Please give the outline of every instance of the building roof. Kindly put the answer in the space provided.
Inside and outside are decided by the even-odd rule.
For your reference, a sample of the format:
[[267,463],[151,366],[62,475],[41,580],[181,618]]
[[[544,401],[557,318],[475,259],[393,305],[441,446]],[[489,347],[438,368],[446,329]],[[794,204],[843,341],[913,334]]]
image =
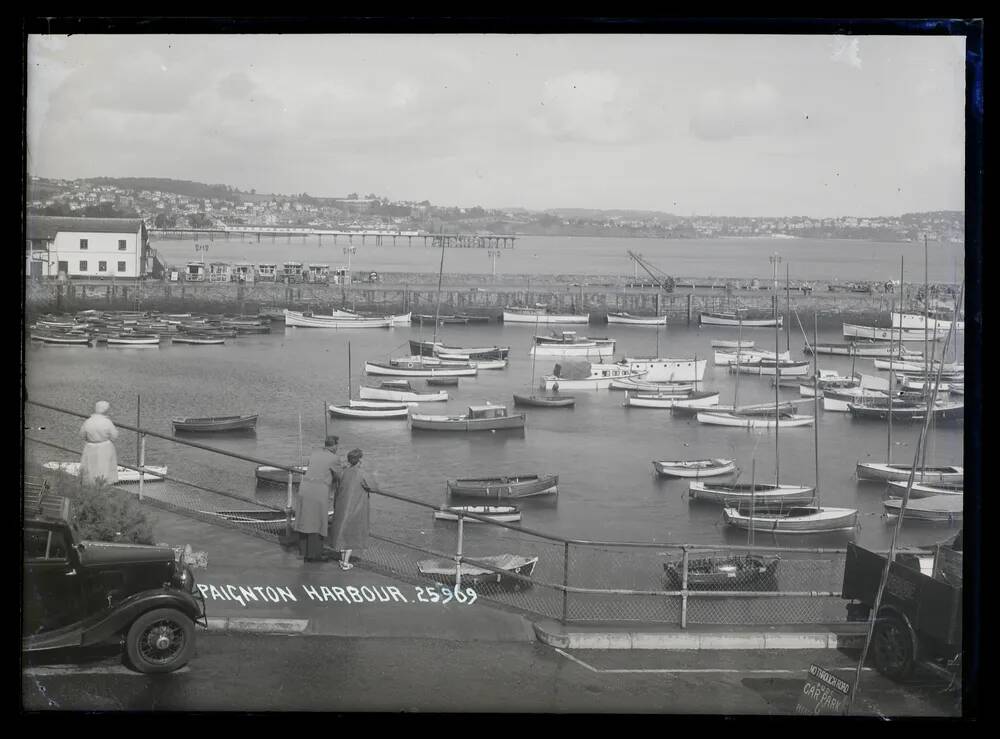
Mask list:
[[80,232],[133,234],[145,228],[143,219],[117,218],[64,217],[28,215],[26,224],[27,240],[54,239],[59,232]]

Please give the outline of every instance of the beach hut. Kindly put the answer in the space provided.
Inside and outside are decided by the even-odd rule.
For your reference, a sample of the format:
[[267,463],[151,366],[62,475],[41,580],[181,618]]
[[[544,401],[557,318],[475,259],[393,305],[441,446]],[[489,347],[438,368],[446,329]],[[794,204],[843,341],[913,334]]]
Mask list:
[[249,282],[254,282],[255,272],[254,267],[251,263],[245,262],[241,262],[234,265],[232,272],[234,281],[242,283]]
[[221,262],[213,262],[208,265],[208,280],[211,282],[230,282],[232,279],[232,268],[229,263]]
[[351,278],[349,270],[345,268],[338,268],[331,272],[330,282],[334,284],[351,284]]
[[283,263],[283,268],[281,274],[282,279],[286,282],[291,283],[304,282],[303,267],[302,263],[292,261]]
[[274,263],[259,263],[257,266],[257,281],[268,281],[272,282],[276,281],[277,275],[277,265]]
[[325,264],[308,264],[308,281],[314,283],[329,283],[329,266]]
[[203,281],[206,279],[207,269],[205,263],[201,262],[189,262],[186,266],[184,274],[185,281]]

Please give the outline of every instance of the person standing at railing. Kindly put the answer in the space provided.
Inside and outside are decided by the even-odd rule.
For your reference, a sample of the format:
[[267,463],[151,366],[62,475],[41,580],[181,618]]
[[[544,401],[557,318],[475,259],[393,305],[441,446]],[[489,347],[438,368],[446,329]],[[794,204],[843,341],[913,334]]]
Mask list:
[[340,566],[343,570],[351,569],[350,557],[354,549],[365,549],[369,534],[369,492],[379,490],[373,473],[361,465],[363,453],[361,449],[353,449],[347,456],[348,466],[344,471],[336,497],[332,537],[332,547],[341,553]]
[[95,405],[94,413],[82,424],[79,435],[85,441],[81,457],[80,474],[81,482],[88,485],[111,484],[117,483],[117,456],[114,442],[120,433],[107,415],[110,408],[109,402],[99,400]]
[[329,508],[339,486],[343,470],[343,461],[337,453],[339,438],[331,434],[326,439],[323,447],[315,450],[311,453],[307,468],[300,483],[296,504],[296,516],[293,528],[299,535],[299,548],[305,562],[316,562],[329,561],[330,557],[323,552],[323,544],[328,532],[328,522]]

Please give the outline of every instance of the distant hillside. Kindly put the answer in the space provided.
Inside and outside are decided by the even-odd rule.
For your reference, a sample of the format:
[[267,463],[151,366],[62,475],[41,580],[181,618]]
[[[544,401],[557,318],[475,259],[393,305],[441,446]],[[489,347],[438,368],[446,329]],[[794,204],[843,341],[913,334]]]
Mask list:
[[600,209],[565,208],[546,209],[545,213],[568,219],[603,220],[614,218],[629,220],[647,220],[655,218],[664,223],[670,223],[679,222],[681,218],[673,214],[659,211],[619,209],[606,210]]
[[156,191],[173,193],[190,197],[204,199],[232,199],[233,195],[242,194],[237,188],[222,184],[206,184],[197,182],[164,178],[122,178],[100,177],[83,180],[96,185],[110,185],[125,189]]

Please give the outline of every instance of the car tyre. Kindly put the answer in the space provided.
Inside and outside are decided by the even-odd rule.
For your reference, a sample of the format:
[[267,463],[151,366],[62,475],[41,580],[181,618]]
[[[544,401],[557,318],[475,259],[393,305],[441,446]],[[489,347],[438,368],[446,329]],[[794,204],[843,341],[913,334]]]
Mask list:
[[194,648],[195,631],[193,621],[185,614],[178,610],[170,608],[151,610],[143,614],[134,621],[127,632],[125,641],[127,661],[132,668],[140,672],[149,674],[171,672],[183,667],[191,658]]
[[873,657],[876,668],[880,673],[894,680],[900,680],[906,678],[912,670],[914,661],[914,652],[913,643],[909,629],[900,619],[893,617],[879,618],[876,624],[873,635]]

